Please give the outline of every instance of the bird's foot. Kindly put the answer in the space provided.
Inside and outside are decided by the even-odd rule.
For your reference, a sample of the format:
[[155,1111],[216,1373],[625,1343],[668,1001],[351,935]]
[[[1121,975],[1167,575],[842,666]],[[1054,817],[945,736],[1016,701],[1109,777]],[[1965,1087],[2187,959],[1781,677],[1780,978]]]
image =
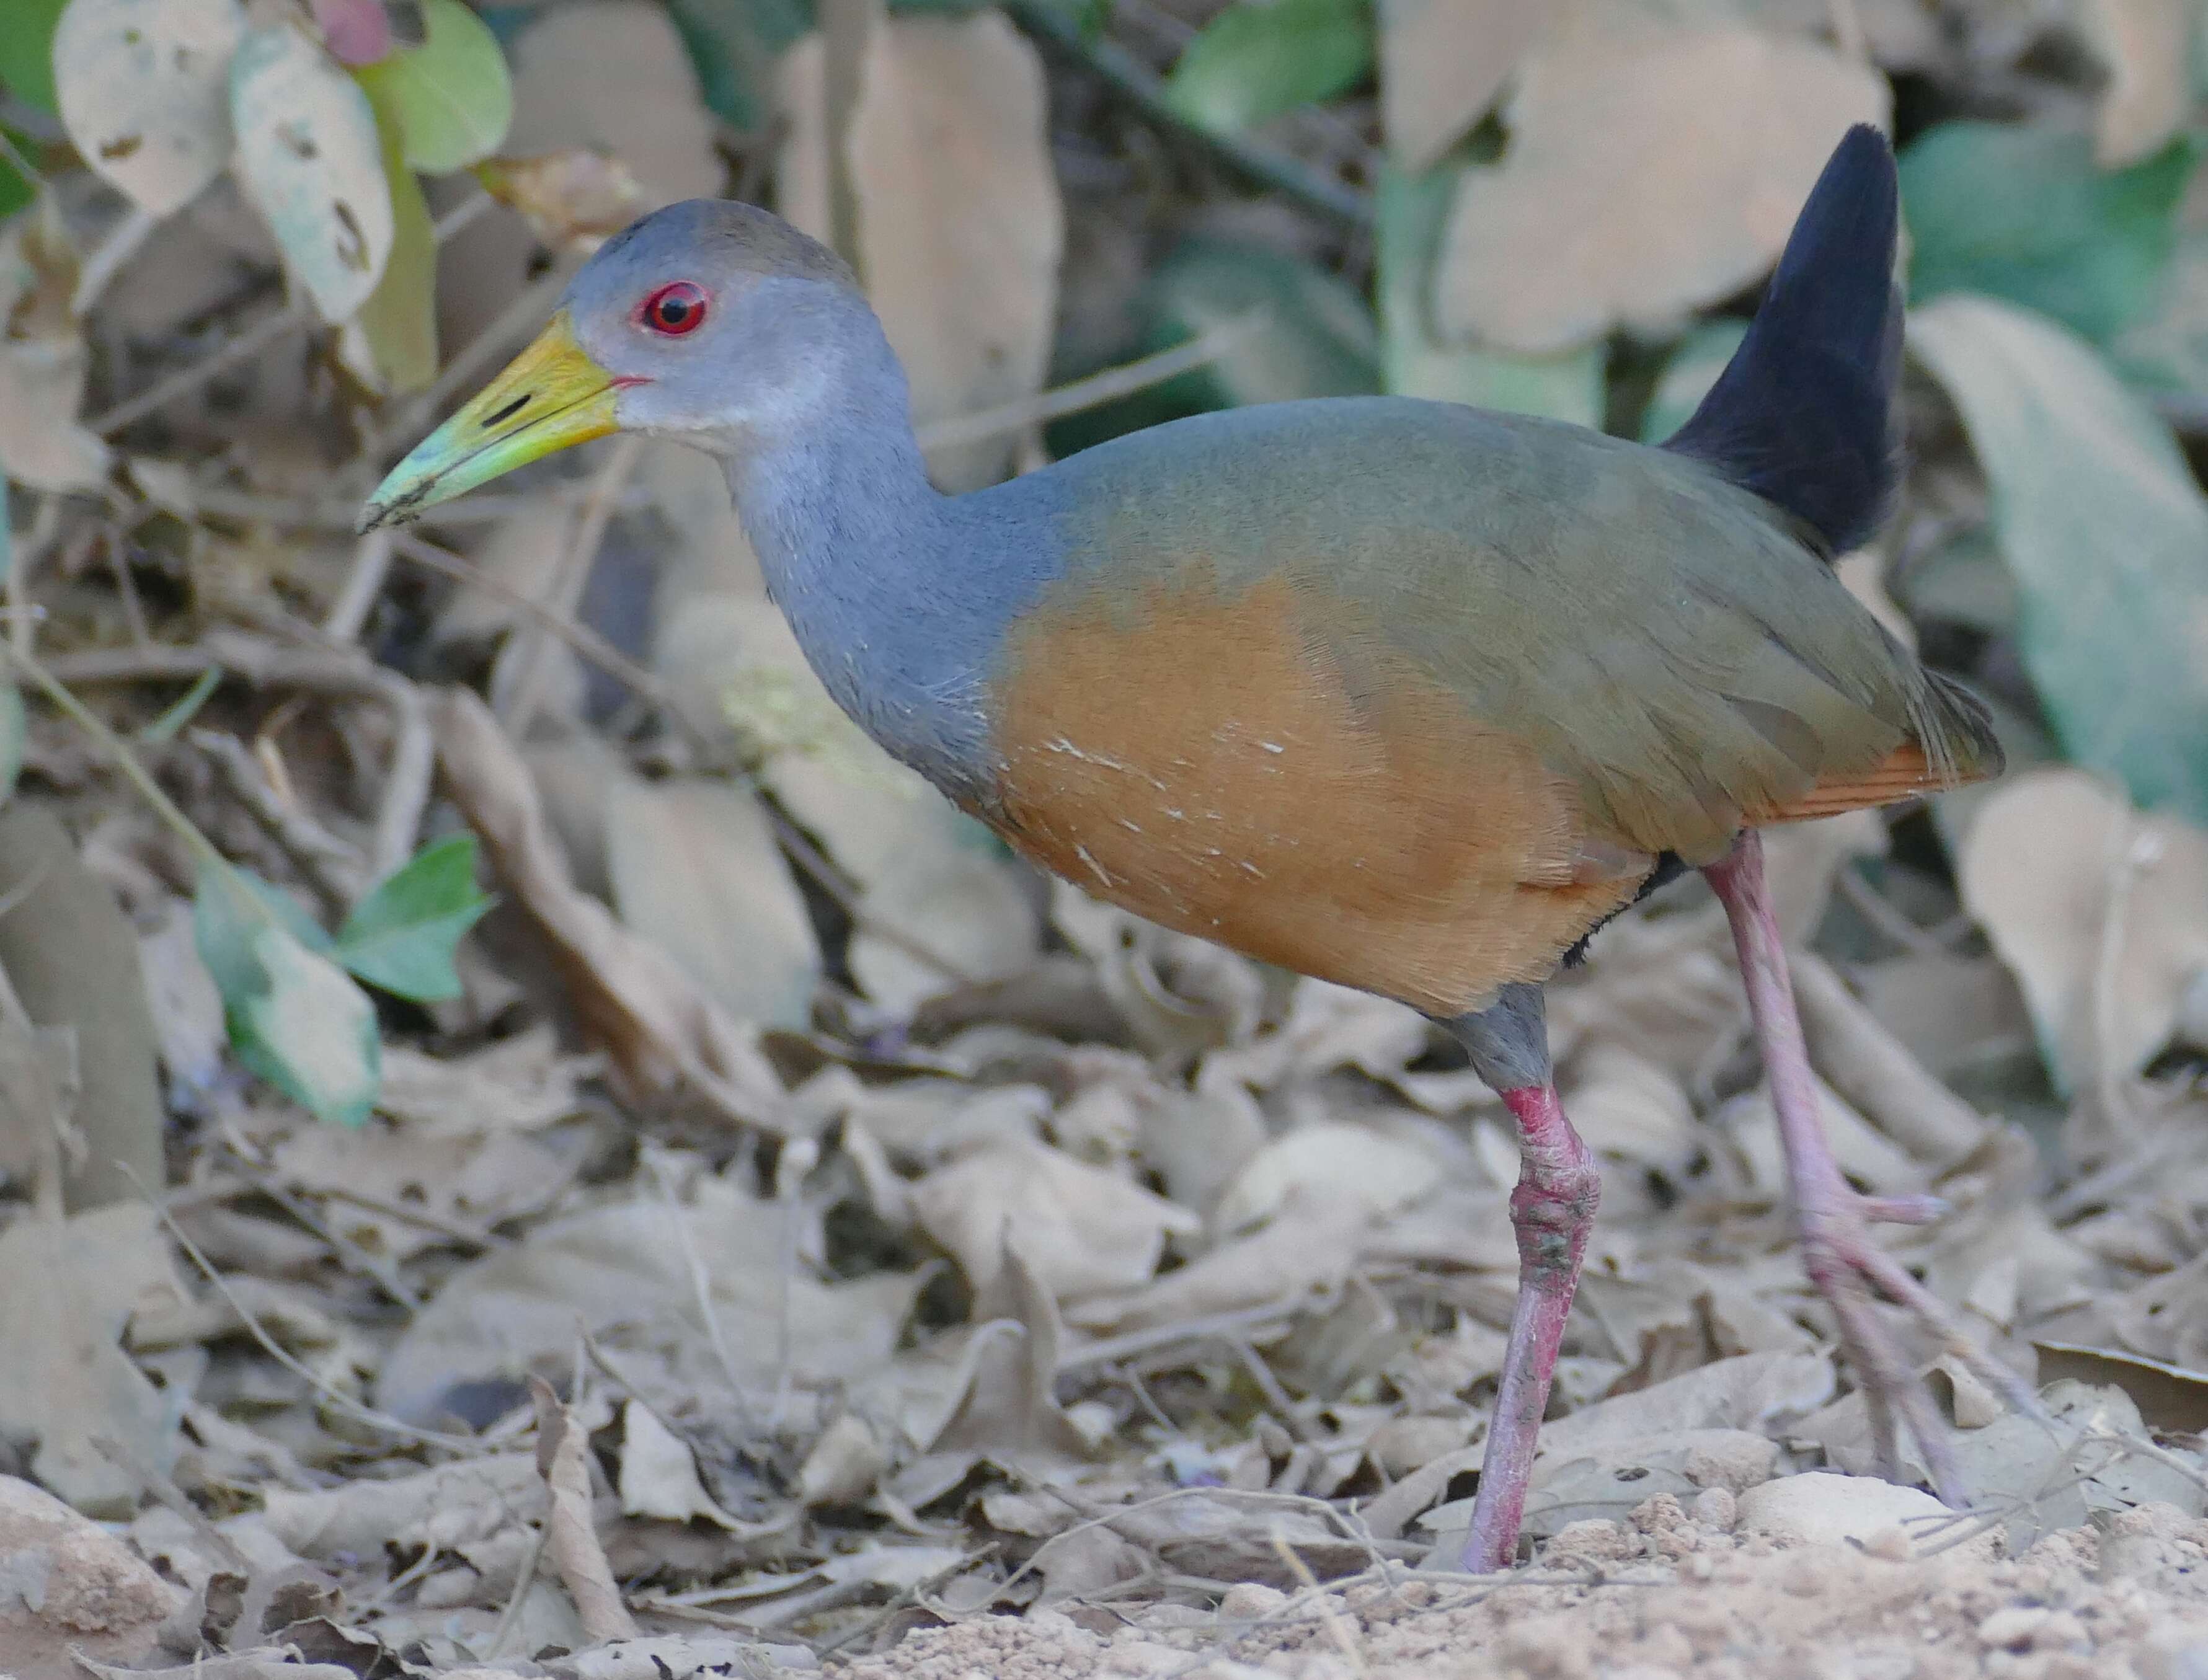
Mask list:
[[1937,1497],[1953,1508],[1967,1503],[1948,1431],[1924,1379],[1907,1361],[1893,1329],[1873,1304],[1875,1294],[1902,1308],[1955,1360],[2025,1416],[2044,1416],[2037,1399],[2021,1377],[1991,1357],[1949,1310],[1899,1262],[1873,1242],[1869,1227],[1874,1223],[1924,1224],[1939,1216],[1944,1204],[1930,1197],[1887,1198],[1863,1197],[1842,1184],[1820,1186],[1800,1196],[1803,1253],[1809,1278],[1834,1313],[1841,1341],[1864,1396],[1880,1473],[1890,1480],[1907,1481],[1899,1458],[1897,1419],[1919,1448]]

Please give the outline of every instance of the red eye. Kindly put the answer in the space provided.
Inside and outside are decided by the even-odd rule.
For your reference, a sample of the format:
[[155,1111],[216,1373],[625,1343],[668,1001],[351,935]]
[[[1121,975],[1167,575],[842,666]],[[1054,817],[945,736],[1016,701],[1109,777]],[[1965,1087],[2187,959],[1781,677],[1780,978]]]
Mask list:
[[667,336],[681,336],[696,329],[705,320],[707,309],[707,297],[700,287],[684,280],[663,285],[646,298],[639,313],[643,323],[652,330]]

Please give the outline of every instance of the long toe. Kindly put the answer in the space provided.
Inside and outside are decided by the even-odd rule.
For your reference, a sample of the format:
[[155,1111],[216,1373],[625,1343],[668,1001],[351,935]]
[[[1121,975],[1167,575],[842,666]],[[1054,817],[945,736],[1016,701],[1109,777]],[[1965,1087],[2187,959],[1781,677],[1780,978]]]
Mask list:
[[1953,1312],[1895,1259],[1873,1243],[1868,1227],[1888,1209],[1849,1191],[1802,1211],[1803,1261],[1811,1282],[1833,1309],[1843,1345],[1869,1412],[1882,1474],[1900,1480],[1893,1448],[1896,1419],[1917,1444],[1936,1494],[1952,1507],[1965,1503],[1968,1494],[1959,1474],[1949,1429],[1923,1377],[1907,1359],[1890,1323],[1874,1303],[1878,1296],[1903,1309],[1950,1355],[2022,1413],[2043,1418],[2043,1408],[2022,1377],[1992,1357]]

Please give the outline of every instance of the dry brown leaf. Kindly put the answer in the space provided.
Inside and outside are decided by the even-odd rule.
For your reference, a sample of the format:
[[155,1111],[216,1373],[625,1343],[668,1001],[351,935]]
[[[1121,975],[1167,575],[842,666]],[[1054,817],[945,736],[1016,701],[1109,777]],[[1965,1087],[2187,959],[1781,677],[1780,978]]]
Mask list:
[[1700,1147],[1691,1105],[1683,1089],[1672,1073],[1634,1051],[1598,1038],[1573,1062],[1565,1110],[1584,1141],[1599,1154],[1673,1173],[1683,1172]]
[[1957,864],[1961,896],[2021,985],[2054,1073],[2071,1089],[2085,1089],[2098,1077],[2136,1073],[2169,1041],[2187,987],[2208,966],[2208,835],[2171,815],[2136,813],[2120,793],[2084,770],[2048,767],[2015,777],[1982,801]]
[[[1033,394],[1047,370],[1065,219],[1048,146],[1042,67],[1035,50],[999,12],[985,9],[963,17],[877,17],[867,32],[858,98],[843,143],[857,225],[856,267],[911,380],[915,423],[962,416]],[[784,55],[780,100],[791,129],[780,158],[782,208],[799,227],[826,241],[832,237],[831,141],[822,41],[814,35]],[[930,467],[946,488],[971,489],[1002,476],[1015,443],[1009,436],[936,451]]]
[[1359,1257],[1360,1243],[1371,1223],[1365,1209],[1307,1190],[1293,1192],[1269,1222],[1250,1236],[1228,1243],[1131,1293],[1085,1301],[1066,1311],[1067,1321],[1098,1334],[1173,1324],[1254,1307],[1279,1305],[1284,1311],[1300,1305],[1314,1293],[1338,1287]]
[[113,456],[105,442],[77,423],[91,355],[66,304],[77,279],[77,257],[50,199],[0,227],[0,472],[30,488],[54,491],[94,489],[105,482]]
[[691,1446],[667,1428],[649,1408],[632,1398],[622,1408],[623,1437],[618,1486],[623,1514],[678,1522],[701,1519],[727,1530],[740,1527],[705,1491]]
[[[1929,1188],[1929,1170],[1877,1131],[1821,1080],[1814,1081],[1821,1124],[1844,1173],[1882,1196],[1918,1193]],[[1761,1085],[1726,1105],[1719,1119],[1748,1167],[1750,1185],[1775,1199],[1785,1196],[1789,1181],[1767,1085]]]
[[1889,94],[1882,75],[1818,45],[1744,29],[1677,29],[1607,21],[1541,42],[1524,60],[1504,115],[1511,142],[1500,165],[1467,171],[1458,189],[1440,253],[1436,305],[1445,330],[1516,351],[1551,353],[1584,343],[1620,325],[1662,331],[1689,310],[1738,291],[1772,264],[1833,147],[1851,123],[1886,123]]
[[550,1494],[545,1518],[546,1552],[572,1597],[585,1635],[593,1643],[635,1638],[639,1630],[627,1607],[597,1533],[593,1515],[592,1463],[587,1431],[542,1378],[531,1377],[530,1388],[537,1418],[537,1466]]
[[911,1205],[921,1227],[955,1257],[978,1295],[995,1286],[1006,1247],[1015,1245],[1054,1300],[1077,1299],[1146,1282],[1156,1270],[1167,1234],[1191,1235],[1201,1227],[1194,1215],[1124,1179],[1038,1143],[1007,1142],[983,1149],[930,1173],[911,1186]]
[[969,1449],[985,1453],[999,1462],[1021,1462],[1033,1472],[1085,1455],[1086,1442],[1054,1397],[1063,1327],[1053,1299],[1017,1239],[1006,1233],[992,1284],[977,1302],[975,1316],[980,1323],[970,1348],[969,1379],[941,1425],[919,1439],[924,1452]]
[[487,160],[475,171],[488,192],[525,217],[540,240],[555,248],[588,255],[652,207],[635,177],[621,159],[588,147],[573,146],[525,157],[508,156]]
[[591,147],[619,162],[633,177],[646,208],[719,191],[725,171],[713,147],[713,121],[703,106],[683,45],[665,10],[646,0],[604,0],[603,3],[552,8],[522,33],[513,46],[514,117],[505,145],[517,157],[573,147]]
[[451,794],[483,843],[494,869],[550,943],[579,1015],[627,1078],[646,1094],[687,1088],[729,1117],[780,1128],[787,1101],[750,1037],[687,979],[662,950],[621,927],[603,905],[576,891],[547,825],[530,772],[488,707],[469,690],[446,689],[430,703],[441,765]]
[[[174,1312],[189,1299],[148,1207],[127,1202],[58,1221],[40,1212],[25,1213],[0,1233],[0,1276],[9,1280],[0,1302],[0,1437],[38,1443],[30,1470],[42,1485],[92,1515],[126,1515],[137,1504],[141,1483],[130,1461],[165,1473],[178,1449],[174,1409],[120,1347],[125,1327],[135,1315]],[[120,1446],[126,1462],[118,1466],[96,1443],[104,1438]]]
[[[730,1366],[752,1398],[774,1389],[787,1311],[790,1377],[801,1383],[852,1379],[885,1360],[895,1346],[923,1277],[880,1271],[847,1283],[822,1283],[803,1261],[787,1268],[783,1207],[706,1179],[679,1211],[656,1197],[596,1208],[537,1225],[525,1241],[460,1269],[416,1317],[387,1357],[378,1377],[378,1401],[405,1418],[429,1416],[454,1385],[515,1376],[572,1354],[578,1323],[597,1331],[628,1324],[679,1349],[685,1366],[725,1386]],[[723,1366],[699,1317],[699,1284],[690,1268],[694,1253],[729,1361]]]
[[450,1549],[535,1519],[543,1507],[539,1477],[532,1459],[525,1454],[507,1453],[449,1462],[417,1473],[381,1479],[363,1479],[311,1491],[271,1490],[263,1497],[267,1526],[284,1545],[301,1557],[316,1559],[374,1553],[386,1545]]
[[704,993],[739,1021],[800,1029],[808,1023],[822,960],[810,915],[759,801],[747,789],[719,781],[672,779],[653,783],[626,773],[605,786],[604,824],[609,873],[617,909],[627,926],[669,955]]
[[[1717,1361],[1648,1388],[1587,1405],[1545,1425],[1539,1449],[1543,1459],[1562,1460],[1654,1436],[1708,1429],[1760,1433],[1812,1412],[1831,1397],[1835,1378],[1830,1358],[1821,1353],[1785,1352],[1746,1355]],[[1401,1533],[1436,1500],[1454,1478],[1480,1468],[1486,1450],[1484,1441],[1432,1461],[1366,1503],[1362,1512],[1375,1534],[1386,1539]]]
[[[438,1224],[483,1231],[507,1219],[543,1209],[572,1178],[573,1167],[542,1145],[511,1132],[434,1137],[399,1128],[371,1125],[356,1131],[321,1125],[298,1128],[272,1152],[276,1175],[285,1185],[330,1199],[321,1211],[327,1227],[369,1254],[403,1260],[450,1240],[435,1228]],[[344,1191],[357,1191],[385,1203],[419,1210],[428,1222],[404,1219],[345,1200]]]
[[1409,172],[1426,170],[1483,115],[1545,22],[1544,0],[1383,0],[1380,9],[1379,51],[1383,109],[1391,154],[1397,165]]
[[2081,20],[2095,52],[2107,71],[2107,81],[2099,96],[2095,121],[2097,160],[2105,168],[2118,168],[2141,160],[2163,146],[2185,121],[2193,100],[2193,34],[2199,9],[2186,0],[2084,0]]
[[602,1071],[599,1057],[562,1054],[549,1025],[542,1025],[470,1053],[433,1058],[399,1044],[384,1047],[378,1110],[403,1123],[412,1135],[470,1138],[541,1129],[578,1112],[581,1104],[579,1086]]
[[1299,1127],[1262,1148],[1226,1187],[1210,1216],[1215,1230],[1236,1234],[1278,1214],[1293,1197],[1329,1197],[1376,1218],[1393,1214],[1431,1191],[1447,1169],[1447,1162],[1416,1143],[1365,1125],[1324,1120]]

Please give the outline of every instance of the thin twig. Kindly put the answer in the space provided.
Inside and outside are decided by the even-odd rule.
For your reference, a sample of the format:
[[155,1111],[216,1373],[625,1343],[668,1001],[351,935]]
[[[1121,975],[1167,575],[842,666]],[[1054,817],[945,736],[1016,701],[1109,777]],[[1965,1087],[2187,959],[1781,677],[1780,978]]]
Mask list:
[[1277,1518],[1270,1526],[1269,1537],[1272,1548],[1317,1607],[1323,1626],[1329,1639],[1355,1675],[1365,1676],[1369,1672],[1358,1641],[1346,1619],[1332,1606],[1311,1568],[1289,1544]]
[[483,1443],[477,1438],[419,1428],[356,1401],[295,1357],[271,1335],[163,1204],[127,1163],[117,1163],[171,1237],[237,1316],[242,1326],[267,1354],[285,1369],[303,1380],[326,1402],[356,1421],[399,1437],[473,1456],[483,1452]]
[[387,527],[366,533],[357,539],[352,560],[338,595],[328,609],[322,625],[322,633],[335,643],[348,644],[356,642],[387,581],[392,555],[392,531]]
[[392,530],[397,557],[476,588],[527,616],[584,659],[658,709],[701,750],[711,751],[713,745],[694,727],[679,705],[671,686],[632,659],[603,635],[570,617],[562,616],[537,599],[508,584],[473,561],[424,541],[405,527]]
[[57,658],[46,673],[62,685],[165,679],[192,680],[213,669],[257,686],[294,688],[344,698],[379,702],[389,710],[394,729],[391,755],[369,849],[370,877],[380,879],[406,862],[429,801],[435,748],[423,699],[413,685],[394,671],[337,651],[319,655],[279,650],[255,637],[211,636],[204,647],[147,646],[93,651]]
[[312,1193],[355,1206],[371,1213],[445,1237],[454,1243],[478,1252],[513,1246],[511,1240],[490,1232],[474,1228],[422,1207],[416,1207],[350,1185],[336,1184],[315,1186]]
[[[617,438],[594,477],[569,542],[545,587],[545,606],[558,616],[573,618],[597,558],[616,501],[641,459],[642,441],[632,434]],[[552,639],[540,633],[525,638],[501,723],[516,742],[524,741],[542,701],[549,672]]]
[[1285,192],[1359,231],[1372,227],[1376,215],[1371,197],[1293,159],[1235,137],[1194,127],[1172,105],[1161,79],[1136,56],[1112,41],[1086,39],[1073,11],[1057,9],[1049,0],[1010,0],[1005,9],[1023,29],[1083,62],[1113,89],[1137,107],[1147,119],[1193,141],[1252,183]]
[[225,788],[276,842],[330,909],[341,911],[350,907],[362,890],[363,864],[357,850],[330,832],[305,812],[285,803],[269,785],[255,755],[236,738],[219,730],[197,728],[187,731],[187,741],[210,759]]
[[918,429],[918,441],[927,451],[974,442],[1091,409],[1135,393],[1217,361],[1265,324],[1268,310],[1252,309],[1188,342],[1028,398],[969,415],[933,422]]
[[535,1580],[547,1542],[549,1526],[549,1519],[539,1523],[505,1609],[487,1647],[478,1654],[487,1663],[496,1657],[516,1627],[525,1601]]
[[82,265],[69,309],[72,318],[81,320],[97,302],[117,273],[128,264],[161,224],[161,219],[133,204]]
[[[357,499],[325,500],[269,496],[221,486],[195,486],[190,492],[195,514],[223,519],[262,521],[277,525],[351,536],[357,531],[360,504]],[[549,485],[525,492],[477,494],[419,511],[416,523],[429,527],[466,526],[501,522],[526,508],[580,503],[584,494],[579,487]],[[651,505],[650,496],[633,491],[619,504],[622,512]]]

